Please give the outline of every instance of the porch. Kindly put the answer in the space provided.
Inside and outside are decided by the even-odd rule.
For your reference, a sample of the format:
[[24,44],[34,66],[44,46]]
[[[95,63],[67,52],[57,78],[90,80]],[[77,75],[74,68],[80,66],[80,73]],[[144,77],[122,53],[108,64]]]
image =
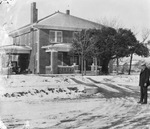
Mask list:
[[31,50],[31,48],[27,46],[22,46],[10,45],[6,45],[8,46],[4,46],[0,47],[0,73],[3,74],[19,74],[24,72],[28,69],[29,61],[30,54]]
[[[49,65],[45,66],[45,73],[48,74],[66,74],[81,73],[81,57],[78,55],[70,55],[69,53],[71,49],[71,43],[56,43],[47,46],[43,46],[42,49],[44,49],[47,54],[48,52],[49,56]],[[86,61],[86,71],[91,72],[92,75],[96,75],[100,74],[101,68],[100,66],[97,66],[97,71],[96,68],[97,60],[95,59],[90,59]]]
[[50,45],[46,46],[43,46],[42,49],[44,49],[46,53],[48,53],[50,56],[49,61],[49,65],[47,66],[45,66],[45,73],[48,74],[71,74],[75,73],[80,72],[80,61],[79,56],[75,55],[76,56],[71,56],[69,53],[69,52],[71,49],[71,43],[57,43],[55,44]]

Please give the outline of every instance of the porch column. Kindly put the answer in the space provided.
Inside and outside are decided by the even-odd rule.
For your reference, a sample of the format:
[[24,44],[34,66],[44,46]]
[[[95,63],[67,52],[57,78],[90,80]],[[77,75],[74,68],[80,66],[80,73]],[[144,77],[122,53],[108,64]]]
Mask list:
[[58,52],[54,50],[52,50],[51,53],[51,73],[53,74],[57,74],[58,72]]

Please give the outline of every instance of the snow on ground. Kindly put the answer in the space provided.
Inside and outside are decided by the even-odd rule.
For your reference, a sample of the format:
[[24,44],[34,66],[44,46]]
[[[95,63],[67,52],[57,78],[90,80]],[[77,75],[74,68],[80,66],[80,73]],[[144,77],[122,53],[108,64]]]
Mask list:
[[0,113],[1,119],[0,123],[2,123],[9,129],[21,129],[25,128],[36,129],[73,129],[71,128],[80,129],[145,129],[149,129],[150,125],[150,109],[149,102],[147,105],[143,105],[137,104],[139,97],[138,75],[130,75],[102,76],[97,76],[63,75],[21,75],[12,75],[7,78],[7,76],[0,76],[0,86]]

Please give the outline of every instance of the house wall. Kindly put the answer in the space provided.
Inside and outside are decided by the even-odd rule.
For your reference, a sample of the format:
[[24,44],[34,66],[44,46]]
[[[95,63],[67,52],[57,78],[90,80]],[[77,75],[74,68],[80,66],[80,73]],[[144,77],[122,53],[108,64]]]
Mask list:
[[[38,34],[36,33],[38,32],[30,29],[26,29],[24,30],[20,32],[15,33],[12,35],[13,39],[13,44],[16,45],[24,45],[29,46],[33,49],[32,50],[30,54],[30,56],[29,65],[28,70],[29,68],[32,73],[39,73],[44,74],[45,72],[45,66],[49,66],[50,64],[50,53],[46,53],[44,49],[41,49],[42,46],[45,46],[50,44],[49,35],[49,31],[51,30],[45,29],[40,29]],[[71,31],[62,31],[63,33],[63,43],[70,43],[72,42],[73,32]],[[68,65],[69,63],[67,58],[64,63]],[[67,56],[65,52],[64,55],[65,56]],[[37,37],[39,35],[38,39],[37,41]]]
[[49,43],[49,30],[44,29],[40,29],[42,30],[39,30],[39,50],[40,48],[39,52],[39,73],[41,74],[45,74],[45,67],[50,65],[50,54],[45,52],[45,49],[43,49],[40,47],[44,46],[49,45],[50,41]]
[[71,31],[63,31],[63,42],[66,43],[72,43],[73,37],[73,32]]
[[32,73],[37,73],[37,62],[36,58],[37,52],[37,47],[36,38],[37,36],[36,31],[31,31],[30,34],[29,38],[28,36],[28,41],[31,41],[29,42],[28,42],[30,47],[32,48],[30,55],[29,68]]
[[[43,50],[41,47],[44,46],[50,45],[49,32],[51,31],[48,29],[40,29],[39,34],[39,50],[40,48],[39,53],[39,69],[40,69],[39,73],[44,74],[45,74],[45,67],[50,65],[50,53],[46,53],[44,48]],[[63,43],[70,43],[72,42],[73,32],[69,31],[62,31],[63,33]],[[68,60],[69,62],[68,58],[66,61],[65,59],[65,63],[69,64]],[[68,54],[67,56],[65,52],[65,56],[68,57]],[[57,30],[55,31],[59,31],[61,30]]]
[[14,37],[13,38],[13,43],[14,45],[23,46],[28,46],[32,48],[29,59],[29,63],[28,70],[29,68],[32,73],[37,73],[37,62],[36,58],[37,52],[37,41],[36,43],[37,39],[37,30],[31,30],[31,28],[29,32],[29,28],[27,32],[27,29],[26,31],[24,30],[19,33],[19,32],[16,33],[10,36]]
[[[13,44],[16,45],[24,45],[29,46],[33,49],[32,50],[30,54],[29,65],[28,70],[29,68],[32,73],[36,73],[45,74],[45,67],[50,65],[50,53],[46,53],[45,50],[40,47],[50,45],[49,34],[50,30],[48,29],[40,29],[38,30],[26,29],[26,31],[23,30],[23,32],[17,33],[16,32],[13,36]],[[63,37],[63,43],[72,43],[73,35],[73,31],[64,31],[64,30],[62,31]],[[69,65],[70,63],[68,54],[65,52],[64,54],[63,52],[64,60],[64,64]],[[55,31],[59,31],[61,30],[57,30]]]

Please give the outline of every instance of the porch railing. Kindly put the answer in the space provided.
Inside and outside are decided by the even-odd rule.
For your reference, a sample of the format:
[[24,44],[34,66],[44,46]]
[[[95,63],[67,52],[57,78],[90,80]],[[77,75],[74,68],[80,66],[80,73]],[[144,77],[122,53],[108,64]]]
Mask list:
[[[58,70],[58,74],[67,74],[78,73],[79,72],[79,68],[78,67],[80,66],[76,65],[71,65],[73,66],[58,66],[57,69]],[[52,74],[52,71],[51,66],[46,66],[45,69],[45,73],[48,74]]]
[[47,74],[51,74],[52,73],[51,68],[51,66],[46,66],[45,69],[45,73]]
[[74,73],[74,69],[75,70],[74,66],[58,66],[58,74],[69,74]]

